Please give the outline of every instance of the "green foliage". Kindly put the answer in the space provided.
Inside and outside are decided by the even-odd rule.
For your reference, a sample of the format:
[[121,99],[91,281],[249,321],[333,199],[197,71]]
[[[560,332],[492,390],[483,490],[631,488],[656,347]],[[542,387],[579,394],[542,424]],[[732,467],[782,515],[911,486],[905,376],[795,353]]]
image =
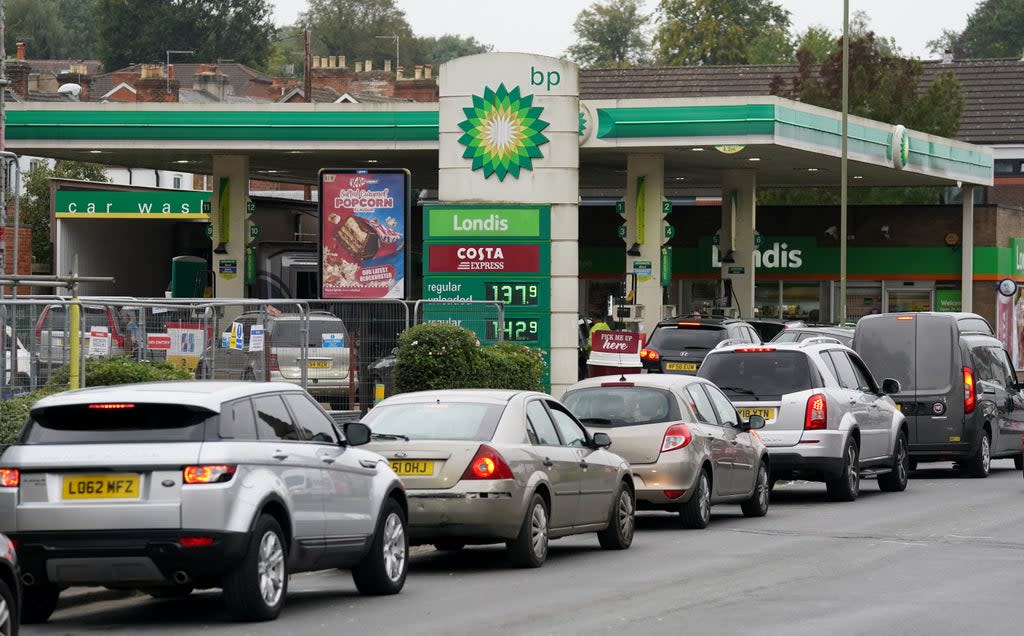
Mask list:
[[986,58],[1012,57],[1019,59],[1024,45],[1024,0],[985,0],[978,4],[974,11],[969,17],[964,31],[955,38],[953,52],[957,57]]
[[[184,380],[193,379],[188,371],[165,362],[141,362],[126,356],[106,358],[86,358],[85,363],[85,386],[103,386],[145,382]],[[69,381],[69,364],[56,369],[47,382],[46,387],[57,390],[68,387]]]
[[12,51],[11,43],[19,41],[25,42],[28,59],[88,59],[94,56],[96,30],[95,9],[99,0],[7,0],[5,7],[5,39],[8,54]]
[[795,46],[798,51],[801,50],[807,51],[812,56],[813,60],[818,61],[825,59],[835,48],[837,44],[837,38],[830,30],[822,26],[812,25],[795,38]]
[[[425,52],[426,58],[421,62],[432,64],[435,68],[448,61],[461,57],[493,51],[493,45],[484,44],[478,41],[473,37],[464,37],[453,34],[446,34],[439,37],[423,37],[417,38],[418,44]],[[416,63],[420,63],[420,59],[416,58]]]
[[35,163],[25,175],[25,195],[22,201],[21,214],[21,223],[32,229],[32,251],[33,261],[39,263],[51,263],[50,219],[51,220],[50,178],[83,180],[97,182],[108,182],[103,167],[96,164],[61,160],[50,170],[45,161]]
[[375,68],[381,68],[383,60],[395,58],[395,40],[376,37],[399,35],[399,47],[400,63],[407,67],[421,62],[424,51],[420,42],[414,40],[413,33],[404,13],[393,0],[308,0],[308,10],[300,15],[298,25],[312,29],[313,40],[312,45],[314,55],[345,55],[350,68],[355,61],[373,60]]
[[573,26],[577,41],[567,49],[568,56],[582,66],[593,68],[621,68],[645,63],[649,56],[649,44],[643,30],[651,17],[643,13],[641,0],[608,0],[604,2],[596,2],[579,13]]
[[459,326],[441,323],[423,323],[407,330],[400,336],[394,371],[395,388],[398,393],[425,390],[464,388],[498,388],[529,390],[540,390],[544,369],[544,363],[539,353],[524,346],[512,343],[501,343],[482,348],[474,332]]
[[761,37],[787,40],[791,14],[780,5],[770,0],[661,0],[658,9],[659,26],[654,37],[659,63],[670,65],[741,64],[750,63],[751,43]]
[[43,387],[33,392],[5,400],[0,403],[0,450],[16,440],[28,418],[31,407],[38,400],[48,395],[58,392],[62,389],[51,387]]
[[165,63],[168,50],[195,51],[190,61],[211,61],[227,59],[254,67],[263,67],[270,56],[272,35],[275,31],[271,18],[272,8],[269,0],[99,0],[96,9],[98,24],[98,54],[107,69],[114,70],[135,63]]

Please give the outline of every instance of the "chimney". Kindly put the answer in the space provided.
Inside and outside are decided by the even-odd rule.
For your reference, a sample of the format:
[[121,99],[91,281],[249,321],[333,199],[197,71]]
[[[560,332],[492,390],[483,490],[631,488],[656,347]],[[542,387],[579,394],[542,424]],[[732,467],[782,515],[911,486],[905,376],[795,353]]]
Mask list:
[[28,99],[28,83],[30,72],[30,66],[28,62],[24,60],[10,60],[6,62],[6,76],[10,83],[10,90],[24,100]]
[[404,79],[404,73],[405,69],[404,66],[400,65],[396,67],[396,79],[400,80]]
[[424,66],[424,78],[427,79],[431,79],[432,77],[432,64],[428,64]]
[[947,49],[943,52],[942,61],[943,64],[948,64],[953,62],[954,58],[952,51]]
[[321,68],[321,57],[319,56],[313,56],[312,59],[312,63],[311,65],[313,69]]
[[332,55],[328,57],[328,67],[331,68],[336,68],[337,66],[337,56],[333,55]]
[[346,56],[342,55],[338,55],[338,66],[341,68],[346,68]]
[[362,62],[355,62],[355,67],[354,69],[355,73],[362,73],[363,69],[363,65]]
[[389,59],[385,59],[387,60],[384,60],[383,70],[386,72],[390,73],[392,70],[392,61]]
[[16,44],[16,51],[17,49],[16,58],[18,60],[25,60],[25,45],[23,41],[18,41]]
[[424,69],[423,65],[415,65],[414,70],[414,79],[418,80],[423,78]]
[[372,60],[367,59],[365,62],[364,67],[365,72],[371,72],[372,70]]
[[201,65],[196,73],[193,77],[193,90],[207,92],[219,101],[223,102],[230,93],[230,85],[227,77],[222,74],[216,66],[210,65]]

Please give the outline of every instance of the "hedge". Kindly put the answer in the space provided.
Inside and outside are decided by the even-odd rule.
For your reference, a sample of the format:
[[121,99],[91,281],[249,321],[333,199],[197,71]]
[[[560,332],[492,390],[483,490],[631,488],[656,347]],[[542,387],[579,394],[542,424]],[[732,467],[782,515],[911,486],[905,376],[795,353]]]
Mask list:
[[500,343],[482,348],[475,333],[461,326],[444,323],[423,323],[406,330],[399,338],[394,374],[395,388],[398,393],[427,390],[463,388],[484,388],[530,390],[543,390],[541,383],[544,372],[544,363],[540,352],[515,343]]

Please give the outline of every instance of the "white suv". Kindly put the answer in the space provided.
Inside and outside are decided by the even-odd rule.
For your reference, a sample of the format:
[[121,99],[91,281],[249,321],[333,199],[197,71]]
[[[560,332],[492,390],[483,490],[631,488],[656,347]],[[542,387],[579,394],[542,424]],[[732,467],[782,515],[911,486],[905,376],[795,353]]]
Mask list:
[[369,428],[353,421],[339,433],[329,415],[301,389],[286,383],[201,382],[187,381],[89,388],[46,397],[35,404],[19,440],[0,456],[0,530],[16,541],[24,588],[23,623],[44,622],[54,610],[62,588],[77,585],[141,589],[157,596],[185,596],[195,588],[222,588],[228,610],[238,620],[275,619],[284,602],[290,572],[350,567],[357,588],[365,594],[394,594],[404,586],[408,556],[406,495],[402,483],[380,455],[354,446],[370,441]]
[[867,367],[856,353],[833,338],[817,337],[798,343],[778,343],[723,346],[709,352],[697,375],[717,384],[731,400],[744,420],[757,413],[765,419],[766,426],[759,434],[768,448],[771,460],[772,480],[797,478],[825,482],[829,497],[836,501],[852,501],[858,496],[860,477],[877,476],[882,491],[903,491],[906,487],[909,473],[908,428],[903,416],[889,395],[900,392],[899,382],[885,378],[880,389]]

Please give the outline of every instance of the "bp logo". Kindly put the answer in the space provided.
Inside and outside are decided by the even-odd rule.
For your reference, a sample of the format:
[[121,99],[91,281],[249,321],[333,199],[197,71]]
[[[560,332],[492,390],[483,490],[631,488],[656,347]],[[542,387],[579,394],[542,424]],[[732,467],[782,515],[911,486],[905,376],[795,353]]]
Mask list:
[[896,125],[893,129],[891,137],[891,143],[887,153],[894,167],[900,169],[904,168],[907,164],[909,160],[910,148],[910,140],[909,135],[906,129],[903,125]]
[[518,179],[521,169],[532,170],[532,159],[544,157],[539,147],[549,142],[542,132],[550,124],[539,118],[544,108],[533,106],[533,95],[521,96],[519,86],[509,91],[501,83],[496,91],[486,86],[482,97],[473,94],[473,107],[463,109],[466,119],[458,125],[464,133],[458,142],[466,147],[463,158],[472,159],[472,170],[482,169],[486,179],[495,173],[502,182],[508,174]]

